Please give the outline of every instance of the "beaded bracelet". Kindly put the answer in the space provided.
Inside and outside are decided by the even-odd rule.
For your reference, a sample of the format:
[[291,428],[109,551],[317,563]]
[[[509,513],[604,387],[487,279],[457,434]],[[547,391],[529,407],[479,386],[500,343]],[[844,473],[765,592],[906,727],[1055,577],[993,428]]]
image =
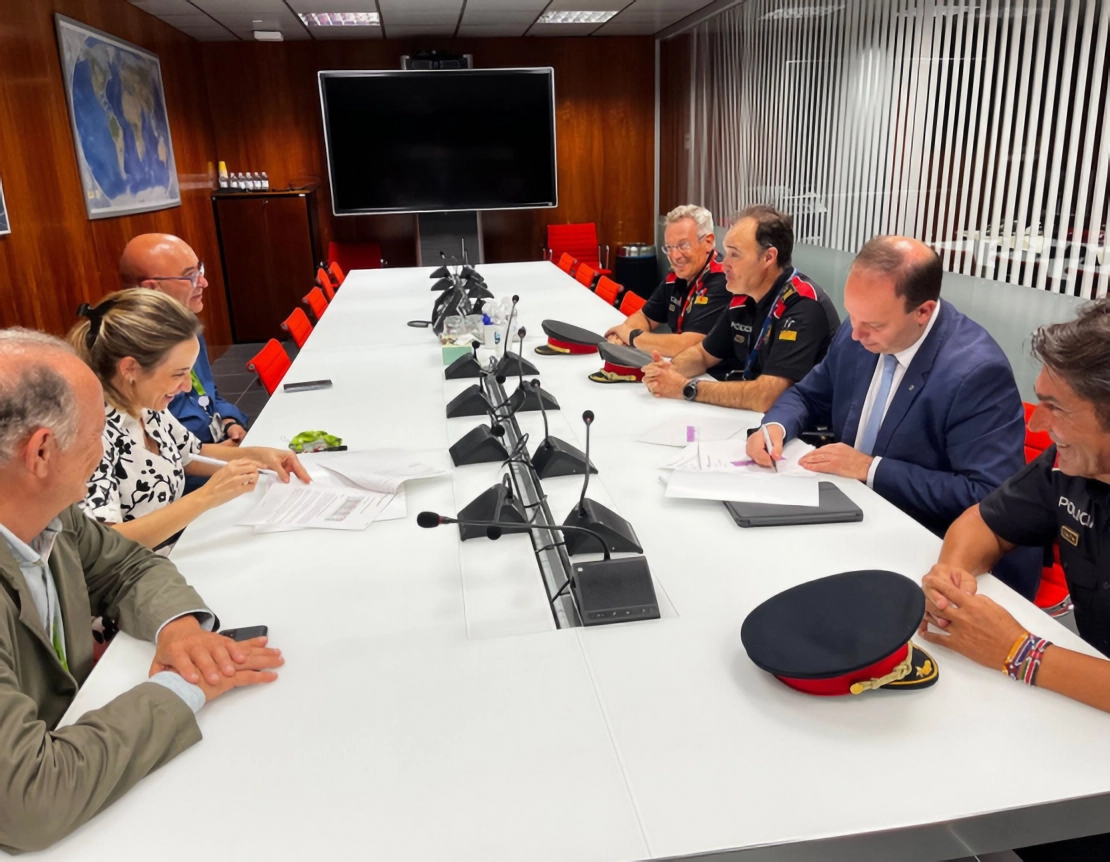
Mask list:
[[1003,672],[1013,679],[1023,682],[1028,685],[1035,685],[1035,679],[1045,651],[1052,643],[1047,640],[1025,632],[1013,645],[1003,667]]

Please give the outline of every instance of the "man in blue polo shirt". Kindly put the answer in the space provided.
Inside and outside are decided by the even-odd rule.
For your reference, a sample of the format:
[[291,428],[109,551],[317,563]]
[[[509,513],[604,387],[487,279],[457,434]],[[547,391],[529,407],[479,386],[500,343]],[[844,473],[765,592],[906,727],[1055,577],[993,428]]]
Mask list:
[[[166,234],[143,234],[132,239],[125,248],[120,260],[120,278],[124,287],[145,287],[161,291],[175,299],[195,313],[203,310],[203,294],[208,284],[204,276],[204,265],[190,246],[178,237]],[[172,414],[204,443],[215,443],[237,446],[246,434],[247,416],[230,402],[219,397],[213,377],[204,337],[200,335],[200,351],[192,372],[192,388],[174,398],[169,407]]]

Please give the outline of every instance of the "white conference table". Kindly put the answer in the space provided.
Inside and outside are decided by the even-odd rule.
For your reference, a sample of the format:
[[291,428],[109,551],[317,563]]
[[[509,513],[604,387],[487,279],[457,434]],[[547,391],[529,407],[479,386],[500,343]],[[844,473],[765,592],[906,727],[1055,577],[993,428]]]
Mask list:
[[[738,638],[741,621],[761,600],[805,580],[856,568],[885,568],[918,578],[936,558],[940,541],[860,483],[836,480],[866,514],[863,523],[741,531],[719,503],[665,500],[658,469],[678,451],[636,441],[665,418],[729,413],[717,408],[654,399],[639,385],[600,386],[585,379],[600,364],[596,356],[537,356],[541,320],[554,317],[602,331],[620,316],[548,262],[481,266],[496,296],[518,293],[528,355],[563,409],[549,413],[552,433],[583,447],[582,410],[594,410],[590,496],[629,518],[642,540],[660,598],[662,620],[556,630],[527,535],[459,542],[457,529],[420,530],[414,516],[423,509],[452,515],[502,474],[497,464],[474,465],[407,486],[408,516],[355,533],[316,531],[261,535],[234,524],[254,503],[248,496],[204,515],[187,530],[171,557],[228,626],[265,623],[288,660],[277,683],[224,696],[200,712],[203,739],[43,856],[77,862],[196,858],[197,852],[239,859],[586,860],[609,862],[705,855],[714,859],[941,859],[1104,830],[1110,822],[1110,716],[1042,690],[1031,690],[939,648],[940,682],[927,691],[820,699],[795,692],[751,665]],[[277,445],[305,428],[325,428],[356,449],[388,447],[442,451],[482,419],[445,419],[445,403],[473,381],[446,381],[436,338],[404,322],[426,316],[432,301],[427,269],[352,272],[286,377],[287,381],[331,377],[333,389],[273,397],[250,431],[249,443]],[[94,672],[66,717],[69,721],[144,679],[153,648],[121,634]],[[1033,630],[1060,644],[1091,653],[1082,641],[989,576],[980,587]],[[552,512],[560,521],[578,498],[580,476],[544,480]],[[534,443],[543,436],[539,413],[517,414]]]

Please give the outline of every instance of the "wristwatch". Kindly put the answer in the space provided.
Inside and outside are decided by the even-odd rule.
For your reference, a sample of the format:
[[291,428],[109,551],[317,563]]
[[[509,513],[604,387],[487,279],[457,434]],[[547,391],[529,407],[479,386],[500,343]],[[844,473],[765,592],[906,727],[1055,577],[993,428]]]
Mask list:
[[634,343],[636,338],[643,334],[643,329],[635,329],[630,331],[628,339],[628,344],[630,347],[634,347]]
[[684,386],[682,390],[683,397],[688,401],[696,401],[699,381],[695,380],[689,380]]

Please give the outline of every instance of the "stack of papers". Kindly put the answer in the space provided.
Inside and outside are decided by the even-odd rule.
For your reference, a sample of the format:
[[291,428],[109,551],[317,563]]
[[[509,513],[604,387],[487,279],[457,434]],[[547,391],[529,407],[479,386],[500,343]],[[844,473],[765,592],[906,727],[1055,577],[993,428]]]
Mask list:
[[446,467],[426,464],[425,460],[442,460],[435,457],[423,460],[410,453],[399,450],[379,450],[370,452],[319,453],[302,459],[313,482],[307,485],[293,477],[288,484],[272,481],[254,510],[238,523],[243,526],[252,526],[255,532],[280,532],[305,529],[364,530],[373,522],[407,517],[407,507],[403,485],[405,481],[442,475],[448,472]]
[[665,466],[673,472],[666,479],[665,497],[735,502],[747,502],[817,507],[819,502],[818,474],[800,466],[797,461],[814,448],[796,439],[787,443],[783,451],[783,459],[775,463],[777,469],[759,467],[746,455],[746,440],[698,441],[687,445],[678,457]]

